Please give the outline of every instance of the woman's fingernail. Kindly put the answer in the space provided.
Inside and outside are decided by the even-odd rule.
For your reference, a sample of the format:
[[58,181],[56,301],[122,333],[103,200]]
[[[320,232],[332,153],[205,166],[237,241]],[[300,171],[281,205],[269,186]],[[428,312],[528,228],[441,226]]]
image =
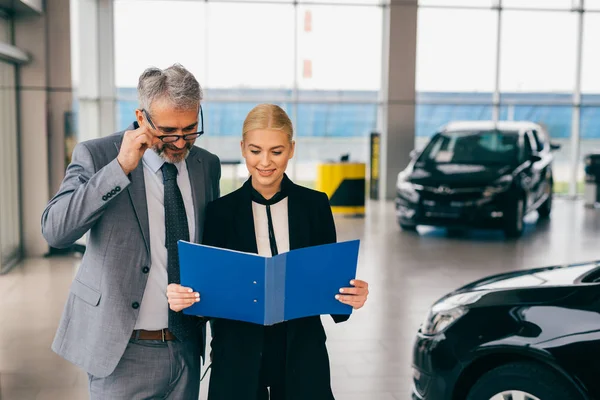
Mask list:
[[339,293],[343,293],[344,291],[344,290],[342,287],[339,291],[341,292]]
[[354,285],[355,281],[353,280],[351,280],[350,283],[352,285]]
[[340,296],[338,295],[336,295],[335,298],[339,300]]
[[192,289],[188,289],[189,294],[190,293],[194,291]]

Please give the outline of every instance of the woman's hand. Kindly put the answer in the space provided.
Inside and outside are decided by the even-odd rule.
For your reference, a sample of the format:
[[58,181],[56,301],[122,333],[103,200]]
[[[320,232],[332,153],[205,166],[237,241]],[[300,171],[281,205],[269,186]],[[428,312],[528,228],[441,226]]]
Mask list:
[[335,296],[340,302],[351,306],[355,309],[359,309],[363,307],[367,299],[369,292],[368,287],[368,283],[364,281],[355,279],[355,280],[350,281],[350,284],[355,287],[341,288],[339,292],[344,294],[342,295],[339,294]]
[[193,292],[192,288],[184,287],[178,284],[169,284],[167,288],[167,296],[169,305],[171,310],[178,312],[192,305],[200,300],[200,294],[197,292]]

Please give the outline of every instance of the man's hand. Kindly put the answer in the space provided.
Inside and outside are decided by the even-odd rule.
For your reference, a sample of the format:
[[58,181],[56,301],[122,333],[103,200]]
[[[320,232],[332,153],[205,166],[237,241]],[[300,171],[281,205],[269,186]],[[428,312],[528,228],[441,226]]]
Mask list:
[[123,137],[123,139],[117,159],[121,167],[125,173],[127,175],[133,171],[138,165],[145,151],[153,145],[157,139],[149,131],[146,126],[142,126],[137,129],[132,131],[126,131]]
[[339,292],[345,295],[335,295],[336,299],[343,303],[351,306],[355,309],[359,309],[363,307],[367,299],[369,292],[368,287],[368,283],[364,281],[355,279],[349,282],[353,287],[341,288]]
[[189,307],[200,300],[200,295],[198,292],[194,292],[191,288],[184,287],[178,284],[169,284],[167,288],[167,296],[169,305],[171,310],[178,312],[184,309]]

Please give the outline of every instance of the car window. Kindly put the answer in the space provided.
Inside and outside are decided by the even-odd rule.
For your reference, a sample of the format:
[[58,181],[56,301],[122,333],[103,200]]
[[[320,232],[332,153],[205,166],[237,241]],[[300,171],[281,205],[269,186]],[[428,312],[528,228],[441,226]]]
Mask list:
[[440,133],[435,136],[425,148],[418,162],[435,163],[488,164],[499,164],[513,163],[518,160],[519,155],[518,132],[490,130],[491,131],[457,131]]

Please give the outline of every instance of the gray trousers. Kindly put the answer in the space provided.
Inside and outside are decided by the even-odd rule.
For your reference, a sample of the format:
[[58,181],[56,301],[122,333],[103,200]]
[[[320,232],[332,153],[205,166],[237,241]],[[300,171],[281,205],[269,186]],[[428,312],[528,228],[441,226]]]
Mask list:
[[132,340],[128,344],[123,356],[112,374],[104,378],[98,378],[88,374],[89,378],[90,400],[136,400],[157,399],[180,400],[197,400],[199,396],[199,391],[201,367],[200,346],[196,341],[181,342],[177,341]]

